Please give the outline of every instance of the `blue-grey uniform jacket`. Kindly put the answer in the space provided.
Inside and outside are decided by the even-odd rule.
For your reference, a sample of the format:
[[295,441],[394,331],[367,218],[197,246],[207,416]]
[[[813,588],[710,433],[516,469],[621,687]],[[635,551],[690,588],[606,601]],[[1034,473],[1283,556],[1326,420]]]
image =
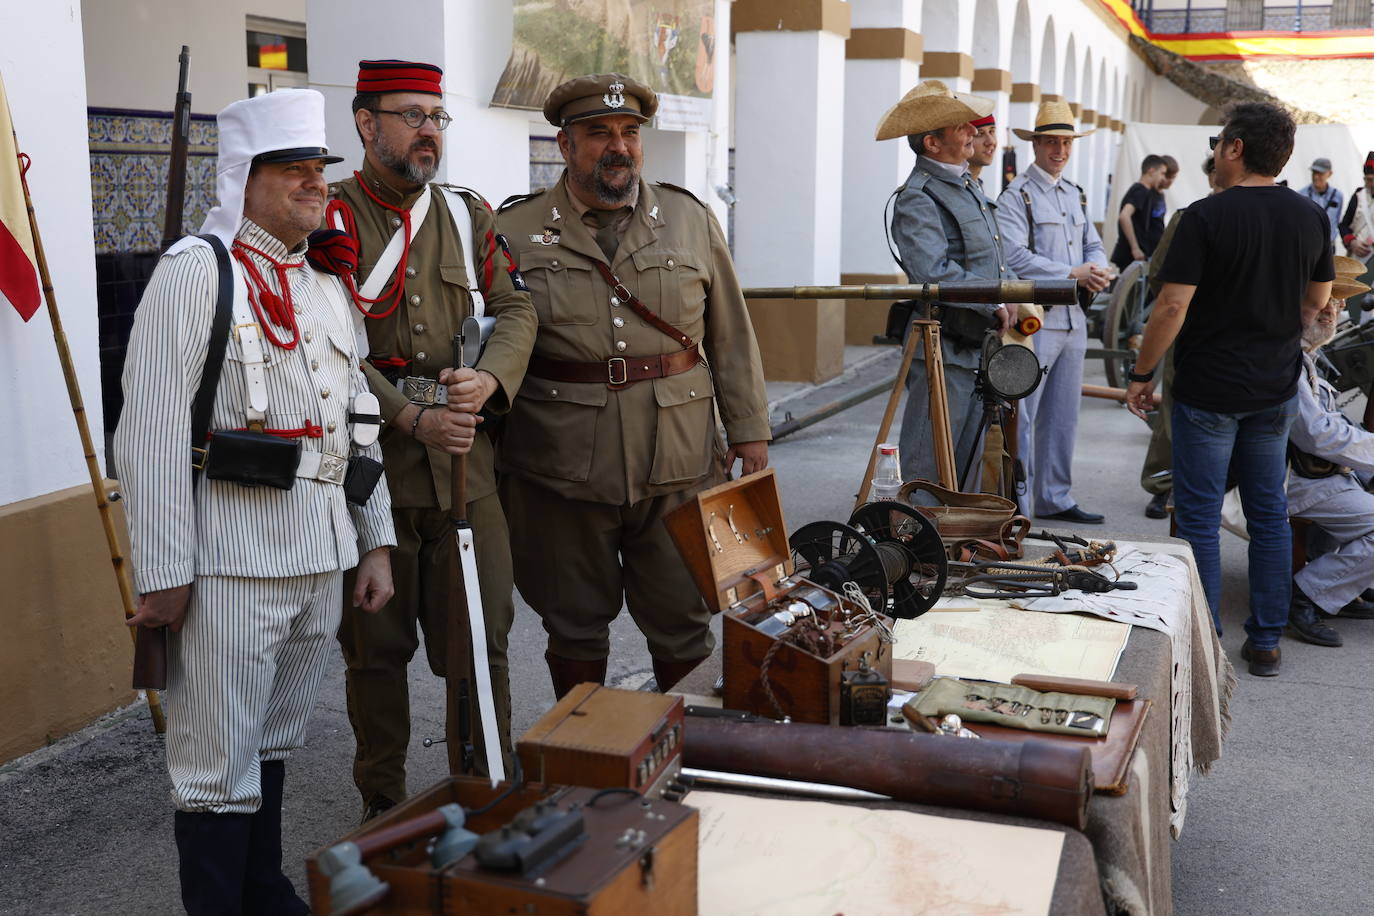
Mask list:
[[[890,230],[909,281],[913,283],[977,280],[1015,279],[1007,266],[996,216],[996,205],[984,195],[980,183],[966,172],[957,178],[943,164],[919,155],[916,164],[897,198]],[[944,347],[945,362],[968,368],[978,366],[979,350]],[[968,307],[990,315],[998,309],[994,303],[953,307]]]
[[1290,431],[1290,441],[1304,452],[1327,460],[1350,470],[1320,479],[1309,479],[1290,472],[1287,489],[1289,515],[1299,516],[1308,508],[1350,489],[1367,485],[1374,474],[1374,435],[1358,427],[1339,409],[1336,390],[1316,372],[1310,355],[1304,354],[1303,376],[1298,387],[1298,416]]

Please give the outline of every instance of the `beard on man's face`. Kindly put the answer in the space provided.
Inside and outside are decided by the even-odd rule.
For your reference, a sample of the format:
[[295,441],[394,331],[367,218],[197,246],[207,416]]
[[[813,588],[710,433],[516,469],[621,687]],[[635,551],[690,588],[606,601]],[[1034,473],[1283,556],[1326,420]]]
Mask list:
[[[378,134],[375,147],[378,158],[382,164],[412,184],[419,185],[427,184],[436,176],[441,156],[437,143],[430,137],[418,136],[403,150],[392,144],[384,134]],[[432,164],[423,167],[413,159],[413,154],[422,150],[429,150],[433,156]]]
[[1326,310],[1322,310],[1302,332],[1302,337],[1305,348],[1310,352],[1320,348],[1334,339],[1339,318],[1339,313],[1328,314]]
[[[624,154],[608,152],[599,159],[592,171],[592,186],[599,199],[611,203],[624,203],[630,199],[637,187],[638,171],[632,158]],[[606,175],[607,169],[622,168],[626,170],[620,184],[616,184]]]

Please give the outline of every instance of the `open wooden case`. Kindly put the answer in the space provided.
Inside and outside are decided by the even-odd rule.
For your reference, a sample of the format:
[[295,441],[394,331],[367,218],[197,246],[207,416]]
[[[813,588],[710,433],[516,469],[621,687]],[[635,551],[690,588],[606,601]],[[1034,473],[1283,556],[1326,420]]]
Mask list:
[[[697,913],[698,814],[694,808],[660,799],[643,798],[628,790],[553,786],[530,782],[502,799],[510,783],[493,786],[485,778],[449,777],[309,856],[306,866],[312,912],[321,916],[367,912],[424,916],[428,914],[533,913],[561,916],[611,916],[633,912],[691,916]],[[435,868],[430,851],[441,831],[424,828],[447,805],[457,805],[467,812],[460,829],[518,844],[542,822],[573,821],[572,829],[545,828],[555,839],[532,839],[510,858],[523,861],[520,867],[497,871],[480,864],[478,850],[455,853],[456,859]],[[546,862],[524,867],[542,846]],[[363,901],[358,887],[372,888]]]
[[[768,469],[702,492],[667,515],[664,521],[710,610],[722,614],[724,705],[764,715],[820,724],[842,724],[841,687],[847,672],[858,672],[863,662],[890,681],[892,654],[879,629],[858,603],[795,575],[774,470]],[[804,628],[782,625],[776,615],[796,607],[815,609]],[[891,624],[888,618],[877,615],[885,627]]]

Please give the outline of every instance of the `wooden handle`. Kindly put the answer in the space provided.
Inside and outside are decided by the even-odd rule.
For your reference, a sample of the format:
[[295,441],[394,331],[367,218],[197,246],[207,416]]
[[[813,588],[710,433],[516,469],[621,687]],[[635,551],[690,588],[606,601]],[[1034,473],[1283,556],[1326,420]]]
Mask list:
[[1027,674],[1019,674],[1012,678],[1010,683],[1045,692],[1056,692],[1080,695],[1099,696],[1122,700],[1136,700],[1138,690],[1137,685],[1088,679]]

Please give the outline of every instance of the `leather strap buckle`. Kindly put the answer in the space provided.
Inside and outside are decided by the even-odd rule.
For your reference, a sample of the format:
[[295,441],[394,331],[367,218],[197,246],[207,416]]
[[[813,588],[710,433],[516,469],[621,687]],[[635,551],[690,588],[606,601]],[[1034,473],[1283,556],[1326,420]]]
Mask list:
[[[613,388],[618,388],[626,386],[629,382],[628,375],[628,365],[626,359],[621,357],[614,357],[607,360],[608,378],[608,385]],[[619,363],[621,379],[616,379],[616,364]]]

